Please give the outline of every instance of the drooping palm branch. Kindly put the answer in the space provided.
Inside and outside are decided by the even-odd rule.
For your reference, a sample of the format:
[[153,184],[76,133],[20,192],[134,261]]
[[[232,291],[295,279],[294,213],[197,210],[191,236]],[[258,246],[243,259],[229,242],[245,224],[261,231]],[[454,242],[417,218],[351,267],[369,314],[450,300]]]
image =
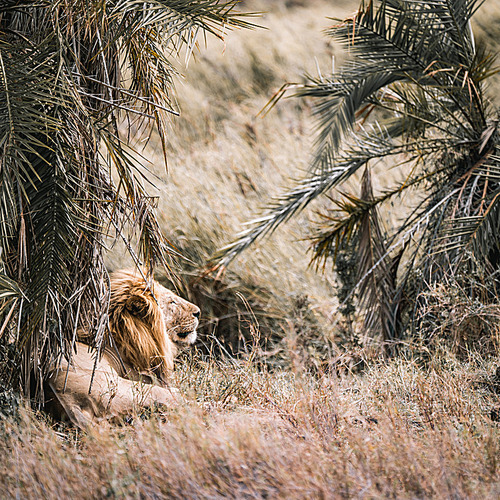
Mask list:
[[169,115],[174,114],[172,95],[174,72],[170,59],[183,51],[189,56],[200,35],[210,34],[222,38],[226,28],[251,26],[233,9],[238,1],[200,0],[108,0],[104,1],[84,0],[8,0],[0,4],[0,347],[16,352],[15,366],[21,367],[22,377],[15,371],[2,373],[13,383],[20,383],[27,394],[32,389],[39,394],[44,377],[61,356],[70,357],[78,328],[89,328],[96,347],[101,348],[106,338],[107,277],[103,262],[104,237],[111,234],[130,240],[124,222],[137,234],[138,250],[128,244],[136,260],[151,270],[155,263],[168,264],[169,247],[159,228],[154,209],[154,201],[147,196],[145,172],[128,147],[127,136],[119,130],[124,117],[147,135],[154,124],[163,142]]
[[[330,213],[325,214],[313,237],[314,260],[335,259],[338,250],[345,247],[357,235],[360,269],[364,270],[359,279],[361,302],[365,304],[368,316],[376,309],[385,311],[385,320],[377,323],[396,327],[400,303],[411,272],[417,267],[423,270],[422,282],[431,283],[450,271],[454,273],[475,260],[465,258],[471,252],[475,259],[494,269],[500,267],[500,246],[497,238],[500,220],[500,208],[498,112],[486,96],[484,82],[494,71],[494,56],[475,43],[470,21],[482,2],[476,0],[372,0],[362,3],[357,14],[326,31],[347,47],[351,58],[344,68],[327,78],[310,79],[306,85],[286,85],[275,99],[279,99],[291,89],[296,97],[313,99],[318,131],[310,172],[299,184],[272,202],[265,214],[257,219],[217,256],[221,265],[226,265],[258,238],[272,231],[318,197],[335,189],[344,191],[343,183],[362,168],[369,168],[381,160],[389,167],[403,168],[404,181],[375,195],[351,194]],[[410,188],[419,190],[418,203],[410,209],[410,216],[383,232],[377,224],[376,211],[397,199]],[[381,309],[376,300],[366,299],[383,296],[386,305]]]

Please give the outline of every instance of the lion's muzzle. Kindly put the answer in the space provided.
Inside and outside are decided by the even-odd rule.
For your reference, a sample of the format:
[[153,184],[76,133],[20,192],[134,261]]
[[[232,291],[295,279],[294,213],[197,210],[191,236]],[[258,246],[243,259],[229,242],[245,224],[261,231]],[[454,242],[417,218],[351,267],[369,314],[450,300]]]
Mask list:
[[185,344],[191,345],[195,343],[197,336],[197,332],[196,330],[199,324],[200,312],[199,308],[195,306],[193,308],[192,316],[187,326],[185,322],[181,329],[175,330],[171,330],[172,338],[174,341],[179,342]]

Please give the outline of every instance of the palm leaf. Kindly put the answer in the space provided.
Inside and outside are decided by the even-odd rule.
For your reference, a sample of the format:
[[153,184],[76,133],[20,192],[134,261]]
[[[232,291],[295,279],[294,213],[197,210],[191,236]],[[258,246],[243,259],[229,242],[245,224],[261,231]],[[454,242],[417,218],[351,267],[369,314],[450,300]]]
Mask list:
[[[308,78],[306,85],[286,84],[268,104],[270,110],[282,96],[292,92],[295,97],[313,99],[317,125],[317,135],[309,173],[297,186],[270,203],[264,216],[256,220],[218,255],[221,264],[226,265],[240,252],[311,203],[316,198],[336,190],[342,194],[344,182],[360,169],[383,159],[407,170],[404,181],[393,187],[385,186],[377,196],[365,190],[361,197],[346,194],[333,213],[323,217],[318,230],[313,232],[313,258],[325,268],[327,258],[334,262],[338,251],[355,243],[361,269],[357,289],[367,312],[368,323],[377,324],[384,340],[392,339],[399,325],[398,312],[403,296],[408,303],[415,302],[419,287],[409,288],[415,267],[421,268],[421,282],[428,284],[438,281],[450,272],[457,276],[458,270],[482,260],[495,269],[500,265],[498,245],[494,236],[498,230],[499,166],[494,152],[498,145],[498,122],[495,111],[484,95],[483,86],[487,78],[499,70],[493,67],[494,56],[474,41],[470,20],[482,2],[475,0],[372,0],[361,3],[358,13],[328,30],[327,34],[349,49],[350,59],[346,65],[330,77]],[[411,186],[418,190],[418,202],[407,217],[385,232],[381,231],[376,209]],[[372,124],[372,133],[362,131],[367,122]]]
[[[151,268],[158,263],[169,265],[170,248],[160,230],[152,201],[146,191],[147,176],[128,145],[128,136],[120,131],[122,117],[133,117],[146,135],[155,124],[163,140],[168,116],[174,113],[172,92],[175,73],[170,58],[178,56],[180,50],[193,51],[199,33],[223,37],[225,28],[251,26],[235,9],[236,1],[199,0],[195,1],[175,0],[89,2],[85,0],[66,0],[27,2],[15,0],[0,3],[0,224],[0,268],[3,272],[0,282],[0,329],[10,333],[0,337],[0,344],[17,353],[17,366],[22,365],[23,379],[17,379],[27,394],[33,374],[37,392],[41,393],[43,379],[63,355],[70,359],[78,328],[86,328],[94,345],[100,350],[107,341],[106,323],[107,279],[103,261],[103,238],[110,233],[129,242],[130,232],[138,238],[138,252],[128,245],[137,263]],[[112,181],[114,172],[118,174],[117,186]],[[9,373],[8,378],[15,381],[17,374]]]

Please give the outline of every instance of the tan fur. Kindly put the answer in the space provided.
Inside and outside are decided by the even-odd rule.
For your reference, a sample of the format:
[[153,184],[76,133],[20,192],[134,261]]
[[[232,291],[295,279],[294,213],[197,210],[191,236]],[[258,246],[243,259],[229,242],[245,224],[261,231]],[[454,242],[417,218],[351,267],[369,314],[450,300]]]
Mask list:
[[177,391],[168,386],[168,374],[173,368],[173,361],[177,350],[176,343],[192,344],[195,340],[200,311],[198,307],[181,298],[154,280],[149,284],[135,271],[123,270],[111,275],[111,293],[109,315],[110,330],[117,349],[106,348],[94,371],[94,355],[85,344],[78,341],[71,365],[65,363],[49,378],[49,386],[53,395],[53,404],[77,426],[85,427],[97,419],[118,417],[133,413],[142,407],[150,406],[155,403],[170,404],[178,398]]
[[[164,382],[173,367],[173,361],[177,350],[174,342],[194,343],[196,336],[196,328],[198,324],[199,308],[193,304],[183,299],[153,280],[149,287],[142,278],[133,271],[123,270],[113,274],[111,278],[111,293],[109,317],[110,329],[124,363],[141,373],[155,376]],[[178,336],[188,333],[188,337],[182,338]]]

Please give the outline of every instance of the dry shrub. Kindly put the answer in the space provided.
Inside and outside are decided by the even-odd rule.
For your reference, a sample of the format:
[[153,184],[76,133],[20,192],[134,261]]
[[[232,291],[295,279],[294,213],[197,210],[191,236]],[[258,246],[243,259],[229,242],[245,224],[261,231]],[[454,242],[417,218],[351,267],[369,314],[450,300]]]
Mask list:
[[204,276],[193,281],[188,287],[194,302],[203,304],[203,311],[207,318],[201,321],[199,340],[199,349],[206,354],[216,355],[249,356],[258,346],[257,353],[260,361],[270,367],[300,369],[317,373],[325,370],[330,363],[332,350],[331,341],[325,334],[325,326],[314,311],[307,295],[298,292],[290,297],[278,307],[272,291],[260,288],[256,283],[249,283],[247,275],[245,280],[231,280],[226,276],[223,281],[210,276]]
[[255,331],[259,330],[259,345],[265,350],[275,343],[281,341],[281,336],[276,333],[281,330],[279,324],[284,321],[284,310],[277,307],[276,301],[271,300],[272,292],[264,288],[257,282],[252,282],[247,275],[242,279],[229,273],[223,278],[218,278],[212,275],[201,274],[185,282],[186,292],[196,304],[202,304],[203,314],[199,329],[198,345],[202,351],[216,355],[236,355],[246,353],[254,341]]
[[500,352],[500,306],[490,293],[482,301],[473,287],[461,285],[457,282],[440,284],[420,295],[419,300],[417,335],[414,350],[421,348],[426,352],[433,352],[434,356],[448,349],[461,358],[466,359],[473,353],[477,352],[487,356],[498,356]]

